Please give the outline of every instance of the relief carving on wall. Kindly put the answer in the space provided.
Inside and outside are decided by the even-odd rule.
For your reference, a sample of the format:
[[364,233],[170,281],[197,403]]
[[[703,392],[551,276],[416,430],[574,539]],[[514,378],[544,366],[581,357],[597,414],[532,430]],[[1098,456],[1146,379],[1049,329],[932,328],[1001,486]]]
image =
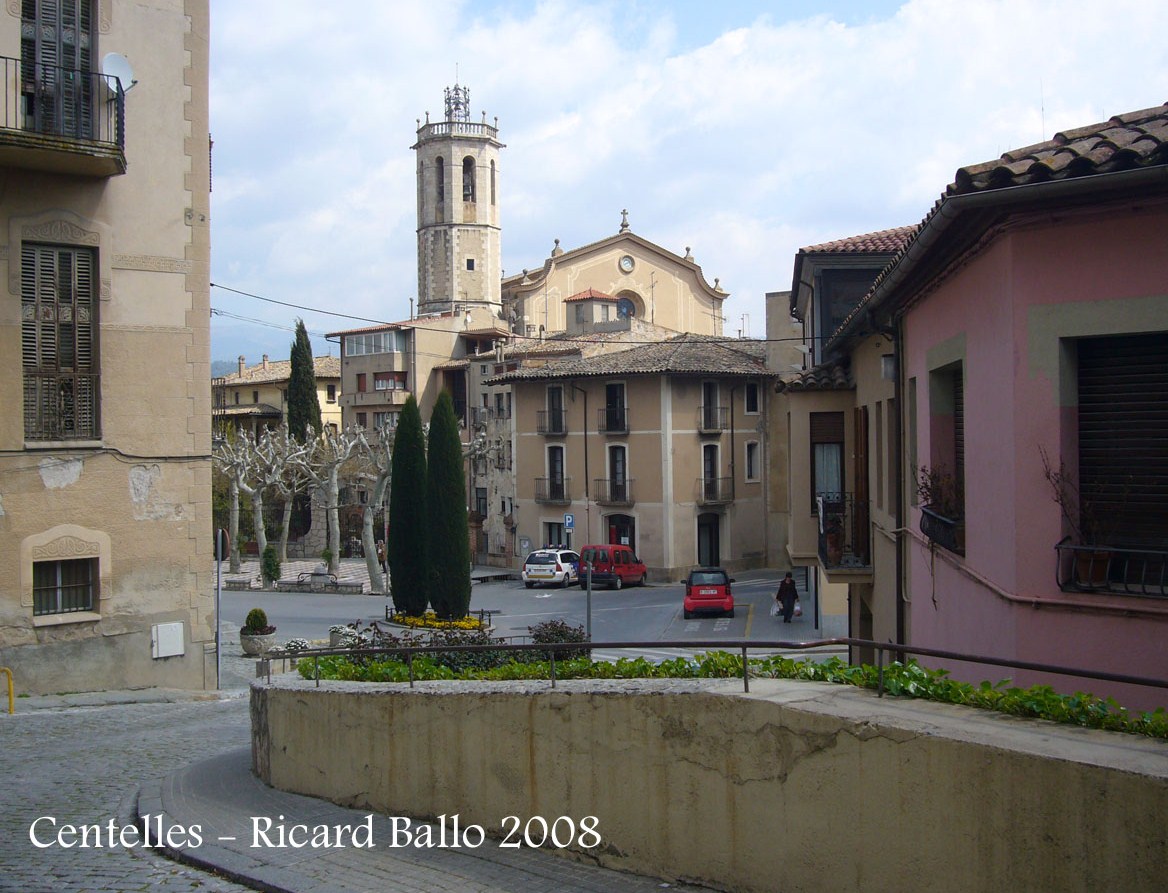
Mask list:
[[[98,25],[100,33],[108,33],[112,26],[112,0],[99,0],[98,5]],[[21,0],[7,0],[6,8],[10,15],[17,18],[21,18],[22,14],[22,5]]]
[[85,230],[73,224],[63,220],[54,220],[39,224],[24,226],[21,231],[25,240],[97,246],[99,242],[99,234]]
[[71,536],[64,536],[45,544],[33,547],[32,552],[33,560],[65,559],[83,557],[92,557],[100,555],[100,544],[84,540]]

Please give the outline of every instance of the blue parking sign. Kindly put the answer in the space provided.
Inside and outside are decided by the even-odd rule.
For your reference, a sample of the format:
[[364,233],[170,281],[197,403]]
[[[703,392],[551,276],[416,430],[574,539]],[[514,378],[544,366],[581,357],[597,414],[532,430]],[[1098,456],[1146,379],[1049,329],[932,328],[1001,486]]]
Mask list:
[[565,513],[563,522],[565,530],[574,530],[574,514],[570,513]]

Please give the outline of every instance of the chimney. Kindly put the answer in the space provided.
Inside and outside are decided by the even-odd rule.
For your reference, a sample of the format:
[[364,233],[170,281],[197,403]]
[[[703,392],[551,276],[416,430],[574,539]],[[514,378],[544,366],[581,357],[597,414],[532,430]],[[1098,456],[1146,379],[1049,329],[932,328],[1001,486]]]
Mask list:
[[245,356],[241,354],[238,358],[238,374],[242,376],[245,370]]
[[267,372],[269,365],[269,357],[265,353],[262,357],[262,368]]

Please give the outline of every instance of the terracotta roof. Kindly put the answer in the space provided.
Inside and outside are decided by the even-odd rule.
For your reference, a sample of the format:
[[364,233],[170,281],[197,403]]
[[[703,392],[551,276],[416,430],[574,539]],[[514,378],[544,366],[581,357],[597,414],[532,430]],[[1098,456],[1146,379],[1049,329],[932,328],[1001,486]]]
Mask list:
[[636,346],[626,350],[552,362],[540,367],[524,368],[489,379],[488,383],[531,380],[620,375],[657,374],[714,374],[728,376],[768,376],[773,374],[765,366],[765,342],[746,339],[731,339],[687,333],[676,336],[663,342]]
[[793,377],[779,382],[776,391],[798,392],[836,390],[850,390],[855,386],[851,379],[848,367],[841,363],[833,362],[816,366]]
[[[242,374],[237,372],[215,379],[215,386],[233,386],[279,382],[289,380],[291,372],[291,364],[290,360],[268,360],[266,368],[263,363],[245,368]],[[314,357],[314,373],[316,378],[340,378],[340,358],[332,356]]]
[[1159,106],[1115,116],[1107,121],[1058,133],[1050,140],[1004,153],[999,159],[961,168],[957,171],[954,182],[947,187],[946,195],[957,195],[1030,183],[1092,175],[1168,163],[1168,103]]
[[618,298],[598,291],[590,287],[569,297],[564,299],[564,303],[576,302],[593,299],[612,302],[616,302]]
[[800,249],[800,253],[896,253],[918,230],[918,225],[909,225],[850,237],[810,246]]

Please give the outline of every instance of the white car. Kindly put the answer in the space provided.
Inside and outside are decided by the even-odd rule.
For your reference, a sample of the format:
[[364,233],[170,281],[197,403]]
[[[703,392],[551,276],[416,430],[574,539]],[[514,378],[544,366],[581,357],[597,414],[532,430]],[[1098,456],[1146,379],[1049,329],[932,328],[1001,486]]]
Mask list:
[[527,556],[522,569],[522,577],[525,587],[531,589],[537,584],[552,584],[567,587],[579,581],[579,555],[571,550],[559,549],[542,549],[534,551]]

